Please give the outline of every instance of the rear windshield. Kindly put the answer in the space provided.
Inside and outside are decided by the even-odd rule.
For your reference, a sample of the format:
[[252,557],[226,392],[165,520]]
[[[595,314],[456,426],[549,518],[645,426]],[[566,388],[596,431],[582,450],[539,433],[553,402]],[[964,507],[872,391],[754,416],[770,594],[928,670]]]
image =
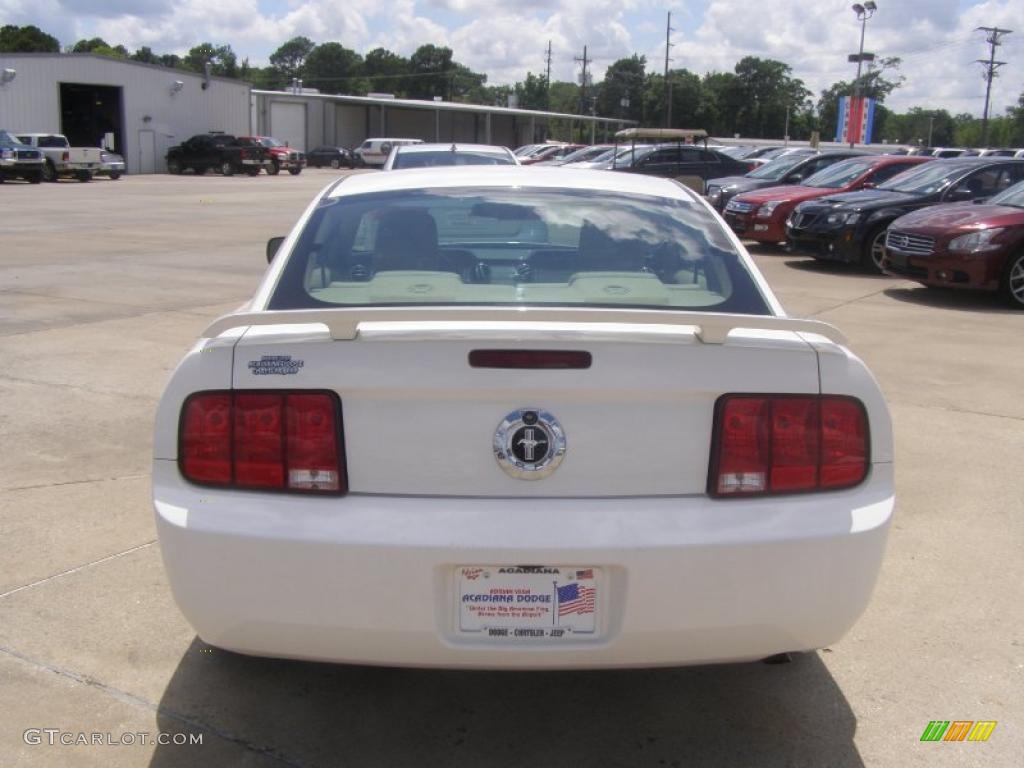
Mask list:
[[439,188],[326,198],[312,214],[292,253],[270,301],[270,309],[291,309],[323,306],[466,305],[544,305],[706,310],[768,315],[771,311],[722,226],[702,206],[683,200],[582,190],[519,188]]
[[436,151],[408,152],[399,152],[395,157],[392,164],[392,169],[402,169],[447,166],[480,165],[514,165],[515,163],[509,155],[495,153],[464,151],[440,150]]
[[64,148],[69,146],[66,138],[62,136],[54,136],[40,136],[37,140],[37,146],[44,148]]
[[874,161],[853,159],[839,162],[814,174],[802,182],[802,186],[820,188],[840,188],[846,186],[871,169]]
[[796,166],[807,159],[807,154],[793,153],[775,159],[748,174],[748,177],[769,180],[779,180],[787,173]]

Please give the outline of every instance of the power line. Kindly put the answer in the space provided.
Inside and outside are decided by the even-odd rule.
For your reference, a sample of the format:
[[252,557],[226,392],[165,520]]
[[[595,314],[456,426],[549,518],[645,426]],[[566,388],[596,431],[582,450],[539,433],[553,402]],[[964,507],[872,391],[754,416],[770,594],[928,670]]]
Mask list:
[[995,60],[995,50],[1000,44],[1000,38],[1004,35],[1009,34],[1013,31],[996,27],[980,27],[976,30],[987,32],[986,41],[990,46],[990,56],[988,60],[977,60],[976,63],[982,64],[985,68],[986,92],[982,126],[982,146],[988,146],[988,126],[991,86],[993,80],[999,67],[1004,66],[1007,62]]

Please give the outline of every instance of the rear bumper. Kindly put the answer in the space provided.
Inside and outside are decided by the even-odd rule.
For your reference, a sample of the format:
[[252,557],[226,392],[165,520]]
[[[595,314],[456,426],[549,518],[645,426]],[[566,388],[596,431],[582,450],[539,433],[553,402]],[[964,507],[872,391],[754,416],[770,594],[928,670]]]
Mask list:
[[[182,612],[206,642],[242,653],[348,663],[477,668],[583,668],[676,665],[757,659],[781,652],[819,648],[838,641],[866,608],[881,564],[894,503],[892,465],[875,465],[865,485],[837,493],[738,501],[714,501],[702,496],[605,499],[495,499],[359,496],[316,498],[199,489],[183,482],[173,461],[155,460],[153,474],[154,501],[162,551],[172,591]],[[456,633],[455,569],[461,565],[523,565],[598,567],[606,574],[596,639],[566,641],[468,640]]]

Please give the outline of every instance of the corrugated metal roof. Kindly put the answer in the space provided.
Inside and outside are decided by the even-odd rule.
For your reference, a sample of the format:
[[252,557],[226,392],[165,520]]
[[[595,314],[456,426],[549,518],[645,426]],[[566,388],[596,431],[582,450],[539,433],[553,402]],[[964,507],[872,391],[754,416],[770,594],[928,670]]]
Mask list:
[[[205,79],[205,74],[185,69],[168,67],[161,65],[114,57],[93,53],[15,53],[1,52],[0,56],[6,59],[11,58],[65,60],[75,58],[88,58],[121,65],[145,68],[161,72]],[[251,86],[249,81],[233,78],[211,75],[210,80],[246,85]]]
[[466,112],[481,114],[495,114],[539,118],[552,118],[621,125],[637,125],[636,121],[623,119],[564,113],[452,102],[345,95],[297,93],[286,91],[254,90],[252,94],[267,96],[287,96],[297,100],[308,99],[318,99],[343,103],[413,109]]

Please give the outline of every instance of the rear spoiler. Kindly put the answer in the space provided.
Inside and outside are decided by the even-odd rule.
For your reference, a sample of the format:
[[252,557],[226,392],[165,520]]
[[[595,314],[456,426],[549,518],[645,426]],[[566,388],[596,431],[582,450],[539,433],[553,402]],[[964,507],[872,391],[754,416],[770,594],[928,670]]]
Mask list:
[[836,327],[822,321],[772,316],[634,309],[617,309],[516,306],[462,307],[446,305],[435,307],[423,306],[401,307],[363,307],[239,312],[222,316],[206,328],[202,337],[213,338],[228,330],[252,326],[318,324],[326,326],[333,340],[353,340],[358,338],[361,324],[422,322],[445,323],[504,323],[513,322],[581,324],[585,325],[638,324],[693,328],[697,339],[706,344],[723,344],[730,332],[737,329],[799,332],[818,334],[838,344],[846,344],[846,338]]

